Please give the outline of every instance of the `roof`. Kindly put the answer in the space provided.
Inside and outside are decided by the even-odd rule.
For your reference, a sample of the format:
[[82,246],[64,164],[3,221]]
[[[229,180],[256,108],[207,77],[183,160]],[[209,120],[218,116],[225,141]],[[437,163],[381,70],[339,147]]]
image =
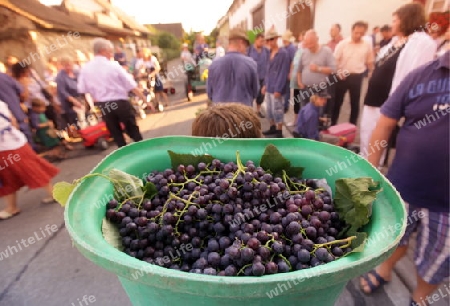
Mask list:
[[128,15],[117,7],[105,0],[94,0],[104,8],[116,14],[121,21],[132,30],[147,34],[149,33],[149,30],[143,25],[137,22],[135,19]]
[[177,38],[182,39],[184,35],[184,31],[181,23],[173,23],[163,24],[159,23],[161,24],[153,24],[149,25],[151,26],[157,30],[163,32],[167,32],[172,34],[177,37]]
[[98,36],[104,36],[105,33],[76,19],[71,17],[56,9],[42,4],[36,0],[0,0],[0,6],[4,7],[32,21],[42,28],[59,30],[70,31],[76,31],[80,33]]
[[217,28],[220,28],[221,27],[229,21],[229,17],[228,13],[226,14],[220,18],[217,24]]

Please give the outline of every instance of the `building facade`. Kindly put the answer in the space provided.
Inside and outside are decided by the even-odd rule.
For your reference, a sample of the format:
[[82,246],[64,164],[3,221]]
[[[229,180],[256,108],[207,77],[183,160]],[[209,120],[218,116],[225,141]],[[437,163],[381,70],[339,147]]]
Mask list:
[[[247,30],[252,30],[256,32],[266,32],[269,28],[273,27],[281,34],[288,29],[293,32],[296,39],[300,32],[313,28],[318,32],[319,38],[321,43],[326,43],[329,39],[329,30],[332,24],[337,23],[341,24],[342,28],[342,33],[344,37],[350,35],[351,29],[351,25],[358,20],[363,20],[369,23],[369,27],[381,26],[385,24],[391,24],[392,16],[392,12],[404,4],[412,2],[413,0],[392,0],[379,2],[371,0],[253,0],[235,0],[230,7],[226,15],[229,21],[229,28],[241,27]],[[415,0],[424,4],[428,14],[435,11],[441,12],[449,9],[449,4],[450,0]]]

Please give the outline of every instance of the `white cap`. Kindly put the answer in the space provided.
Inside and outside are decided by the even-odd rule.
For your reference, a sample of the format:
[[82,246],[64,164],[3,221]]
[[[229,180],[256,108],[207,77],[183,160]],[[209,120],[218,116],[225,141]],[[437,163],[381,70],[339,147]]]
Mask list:
[[184,47],[188,47],[188,44],[187,43],[183,43],[182,47],[183,46]]

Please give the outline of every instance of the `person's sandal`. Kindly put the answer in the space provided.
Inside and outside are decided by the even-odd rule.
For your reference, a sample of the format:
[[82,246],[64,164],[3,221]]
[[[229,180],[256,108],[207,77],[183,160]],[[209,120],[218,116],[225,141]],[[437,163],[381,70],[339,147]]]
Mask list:
[[[370,295],[374,293],[377,290],[389,282],[381,277],[375,269],[374,269],[360,277],[360,290],[366,295]],[[363,287],[366,287],[361,285],[361,278],[365,280],[368,287],[370,288],[370,292],[365,291]],[[374,284],[370,276],[374,277],[378,283],[379,284]]]
[[10,219],[19,214],[20,214],[20,211],[14,212],[16,213],[11,213],[4,211],[0,211],[0,221],[2,221]]

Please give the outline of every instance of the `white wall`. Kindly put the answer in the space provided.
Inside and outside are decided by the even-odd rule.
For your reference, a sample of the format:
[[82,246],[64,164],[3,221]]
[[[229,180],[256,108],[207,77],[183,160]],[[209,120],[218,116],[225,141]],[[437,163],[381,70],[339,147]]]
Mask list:
[[266,32],[273,25],[275,26],[275,30],[281,35],[286,31],[288,0],[266,0],[265,5],[265,24]]
[[247,24],[248,29],[251,29],[252,21],[252,15],[251,13],[253,9],[261,3],[261,0],[246,0],[236,11],[235,13],[229,16],[230,29],[235,27],[241,24],[241,22],[247,19],[247,20],[248,26]]
[[332,24],[337,23],[341,24],[342,28],[342,34],[344,38],[349,36],[351,32],[351,27],[354,22],[358,20],[362,20],[369,23],[369,30],[368,34],[371,34],[371,29],[375,26],[382,26],[385,24],[391,24],[392,14],[396,9],[404,4],[412,2],[409,0],[325,0],[318,0],[316,3],[315,18],[315,23],[314,27],[318,33],[319,37],[321,43],[326,43],[330,40],[329,31]]
[[276,30],[281,34],[286,30],[286,22],[287,0],[246,0],[238,9],[235,13],[229,16],[230,28],[240,25],[242,21],[247,20],[247,27],[250,31],[255,26],[260,26],[258,25],[253,25],[252,11],[264,1],[265,1],[265,18],[264,22],[266,31],[274,24]]

